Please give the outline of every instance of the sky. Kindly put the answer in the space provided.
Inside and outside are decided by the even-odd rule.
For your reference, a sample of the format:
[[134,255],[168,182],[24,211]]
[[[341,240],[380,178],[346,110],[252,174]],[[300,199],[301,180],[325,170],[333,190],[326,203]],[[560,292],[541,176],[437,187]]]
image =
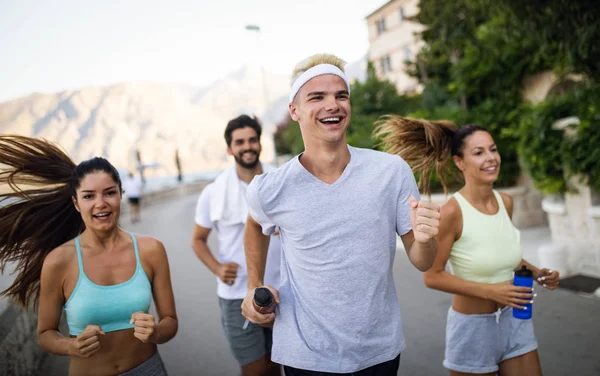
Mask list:
[[[0,102],[37,92],[48,93],[97,85],[142,81],[183,83],[201,86],[207,85],[246,64],[262,65],[272,73],[289,74],[297,62],[315,53],[334,53],[351,64],[368,52],[368,37],[365,17],[389,0],[226,0],[159,1],[147,0],[0,0]],[[260,32],[247,31],[245,25],[259,25]]]

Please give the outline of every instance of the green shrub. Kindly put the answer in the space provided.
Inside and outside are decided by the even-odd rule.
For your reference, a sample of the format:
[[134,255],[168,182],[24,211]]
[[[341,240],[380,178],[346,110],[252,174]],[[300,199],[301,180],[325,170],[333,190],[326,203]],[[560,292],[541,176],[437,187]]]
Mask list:
[[600,193],[600,87],[596,86],[591,86],[580,90],[576,90],[571,96],[574,103],[576,116],[580,119],[580,123],[571,127],[574,131],[574,135],[565,137],[562,146],[562,155],[565,168],[569,176],[573,174],[580,174],[586,176],[592,189]]
[[[519,151],[524,166],[530,173],[537,188],[544,193],[549,194],[565,193],[569,188],[567,182],[570,177],[576,174],[588,177],[590,185],[594,190],[600,192],[600,115],[598,111],[598,104],[600,100],[600,87],[593,85],[584,85],[571,92],[561,96],[550,98],[540,104],[531,107],[527,116],[522,119],[519,128]],[[553,128],[553,124],[559,119],[574,116],[579,117],[580,123],[568,126],[573,132],[569,137],[568,131]]]

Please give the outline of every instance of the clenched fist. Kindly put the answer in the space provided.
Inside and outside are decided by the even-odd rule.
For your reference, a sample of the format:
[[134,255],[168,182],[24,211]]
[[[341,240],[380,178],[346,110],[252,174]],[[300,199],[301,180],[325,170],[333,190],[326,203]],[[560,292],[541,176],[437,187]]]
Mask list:
[[230,286],[234,284],[237,277],[237,272],[240,268],[239,264],[232,262],[228,262],[226,263],[220,264],[217,270],[216,274],[220,280],[226,284],[230,285]]
[[410,211],[410,218],[415,241],[422,243],[426,243],[436,236],[437,236],[440,222],[440,206],[434,203],[427,201],[417,201],[414,196],[409,197]]
[[153,315],[147,314],[143,312],[137,312],[132,315],[130,323],[134,325],[134,336],[144,343],[153,342],[153,339],[156,334],[157,325]]
[[[266,327],[272,327],[275,319],[275,312],[263,313],[259,312],[253,302],[255,289],[252,289],[248,291],[247,295],[244,299],[241,306],[242,314],[248,321],[261,326]],[[262,286],[269,289],[273,296],[275,300],[275,304],[279,304],[279,291],[270,286]]]
[[73,339],[69,348],[69,353],[73,356],[89,358],[101,349],[99,336],[106,334],[101,330],[100,326],[94,325],[88,325],[77,337]]

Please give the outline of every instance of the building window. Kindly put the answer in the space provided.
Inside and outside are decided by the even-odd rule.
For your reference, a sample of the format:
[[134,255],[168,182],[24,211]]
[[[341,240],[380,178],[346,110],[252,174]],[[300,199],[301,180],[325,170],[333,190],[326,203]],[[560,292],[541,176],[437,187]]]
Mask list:
[[405,16],[404,9],[402,6],[399,10],[400,22],[403,22],[405,20]]
[[384,56],[386,57],[381,58],[381,60],[380,61],[382,74],[386,74],[392,71],[391,64],[391,59],[389,55]]
[[386,19],[382,18],[378,20],[376,24],[377,25],[377,29],[378,35],[380,35],[384,33],[386,31],[385,20]]
[[412,52],[410,46],[406,45],[403,47],[404,59],[406,61],[410,61],[412,58]]

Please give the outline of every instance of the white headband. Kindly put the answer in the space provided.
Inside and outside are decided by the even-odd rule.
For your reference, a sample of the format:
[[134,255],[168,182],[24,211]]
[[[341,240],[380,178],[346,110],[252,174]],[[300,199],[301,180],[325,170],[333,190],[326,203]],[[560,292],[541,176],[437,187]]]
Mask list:
[[337,76],[343,79],[347,87],[348,93],[350,93],[350,85],[346,76],[343,71],[339,68],[331,64],[319,64],[309,69],[303,73],[293,82],[289,95],[289,103],[293,102],[294,98],[303,85],[305,85],[308,81],[317,76],[328,74],[332,74]]

